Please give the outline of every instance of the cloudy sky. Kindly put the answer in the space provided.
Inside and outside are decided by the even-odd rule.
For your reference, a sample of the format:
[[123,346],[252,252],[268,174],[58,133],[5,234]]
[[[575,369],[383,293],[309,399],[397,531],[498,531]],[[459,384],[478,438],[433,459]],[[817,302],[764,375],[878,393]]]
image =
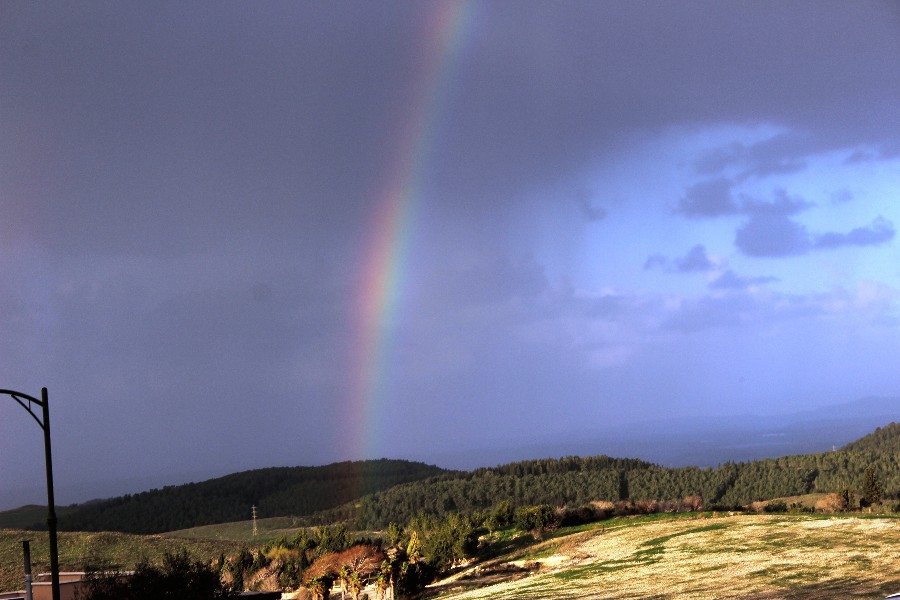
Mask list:
[[[137,489],[250,468],[386,456],[452,464],[460,449],[485,448],[484,464],[494,464],[491,449],[660,418],[794,411],[900,391],[900,4],[893,2],[276,2],[39,2],[8,0],[0,12],[0,388],[50,394],[55,473],[63,504],[109,490],[108,482],[133,478]],[[40,500],[44,491],[41,430],[9,400],[0,405],[0,478],[8,498]]]

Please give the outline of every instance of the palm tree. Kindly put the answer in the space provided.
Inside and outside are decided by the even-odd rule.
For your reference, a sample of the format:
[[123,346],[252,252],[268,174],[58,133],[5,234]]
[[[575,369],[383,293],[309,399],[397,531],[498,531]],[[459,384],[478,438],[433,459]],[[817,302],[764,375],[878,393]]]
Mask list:
[[348,585],[349,589],[354,600],[359,600],[359,596],[363,589],[365,588],[366,582],[358,572],[354,571],[350,571]]
[[349,588],[349,584],[351,576],[351,571],[346,565],[342,566],[338,574],[339,579],[341,584],[341,600],[344,600],[345,596],[345,591]]
[[312,594],[314,599],[321,600],[327,600],[330,595],[330,591],[333,584],[333,579],[327,575],[323,575],[321,576],[315,577],[308,581],[307,587]]
[[386,600],[387,592],[390,591],[390,600],[394,599],[394,577],[395,565],[388,560],[384,560],[381,565],[380,569],[375,580],[376,595],[376,599]]

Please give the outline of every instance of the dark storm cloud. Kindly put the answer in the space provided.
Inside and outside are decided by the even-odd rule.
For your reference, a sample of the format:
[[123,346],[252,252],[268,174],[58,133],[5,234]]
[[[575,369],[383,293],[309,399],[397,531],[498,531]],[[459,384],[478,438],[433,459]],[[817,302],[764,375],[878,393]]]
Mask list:
[[[496,190],[502,181],[523,183],[565,176],[565,165],[583,165],[595,156],[614,152],[630,130],[650,131],[676,122],[769,122],[791,130],[807,132],[837,148],[865,141],[883,143],[900,119],[884,102],[871,107],[879,116],[865,115],[854,98],[894,98],[898,87],[876,67],[887,56],[900,52],[900,41],[887,13],[881,22],[837,2],[809,11],[776,3],[732,5],[712,11],[702,3],[684,5],[584,3],[563,12],[548,4],[524,11],[505,4],[482,5],[478,15],[482,30],[492,32],[464,52],[451,102],[456,126],[448,132],[438,175],[445,185],[466,191],[477,181],[480,188]],[[762,173],[796,169],[801,151],[762,146],[750,167]],[[863,34],[869,41],[862,47],[850,41]],[[775,152],[780,156],[767,162],[762,155]],[[530,40],[521,44],[522,33]]]
[[[252,9],[240,4],[115,8],[104,5],[67,7],[36,19],[27,11],[10,10],[3,38],[8,64],[4,86],[5,138],[29,140],[43,164],[41,182],[28,180],[24,163],[3,177],[44,221],[35,233],[59,248],[115,248],[135,252],[189,252],[194,241],[207,242],[250,225],[296,228],[307,236],[326,229],[357,228],[390,157],[393,132],[409,118],[410,84],[424,33],[420,12],[405,4],[352,8],[340,3],[308,7],[276,2]],[[447,197],[491,197],[479,210],[511,201],[519,190],[584,167],[596,156],[614,152],[634,129],[651,131],[679,122],[769,121],[843,142],[880,144],[898,118],[889,105],[871,105],[868,98],[891,98],[894,82],[873,65],[898,50],[898,37],[878,11],[855,11],[835,1],[815,10],[771,4],[737,5],[713,13],[702,3],[679,6],[577,3],[568,11],[540,5],[524,11],[504,4],[473,5],[456,64],[448,73],[433,128],[441,138],[428,187]],[[750,160],[759,170],[768,151],[777,165],[790,163],[790,152],[770,142],[728,153],[718,163]],[[708,199],[684,206],[686,215],[729,209]],[[585,217],[601,218],[604,208],[586,203]],[[53,144],[60,130],[75,143]],[[853,42],[864,31],[866,45]]]
[[[384,149],[390,138],[414,58],[408,37],[392,35],[395,27],[409,26],[411,15],[395,4],[373,11],[304,11],[284,3],[252,8],[226,3],[215,7],[199,4],[146,7],[72,6],[41,16],[40,31],[29,25],[28,14],[7,20],[8,35],[3,36],[16,68],[5,72],[4,98],[5,134],[23,144],[18,160],[30,160],[32,165],[7,179],[10,193],[23,195],[41,222],[31,233],[63,251],[190,252],[193,247],[257,227],[303,230],[303,237],[354,225],[354,218],[384,170]],[[366,111],[355,109],[359,97],[366,98]],[[40,164],[41,181],[28,179]],[[71,142],[54,145],[59,136]]]

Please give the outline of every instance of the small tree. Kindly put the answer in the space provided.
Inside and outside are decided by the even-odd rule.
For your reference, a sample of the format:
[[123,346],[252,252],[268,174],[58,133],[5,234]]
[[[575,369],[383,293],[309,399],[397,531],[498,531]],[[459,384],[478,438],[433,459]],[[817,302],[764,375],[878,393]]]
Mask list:
[[500,528],[500,524],[497,515],[493,514],[489,514],[484,520],[483,523],[484,527],[488,529],[489,533],[493,534],[495,532]]
[[390,547],[394,547],[398,546],[403,536],[403,528],[394,522],[390,522],[385,531],[385,539]]
[[881,502],[883,491],[881,483],[875,471],[875,467],[871,465],[866,468],[864,474],[864,478],[860,501],[860,508],[866,508]]
[[423,545],[421,544],[417,530],[413,530],[410,536],[410,540],[407,547],[407,553],[409,564],[415,564],[422,559],[422,553]]
[[855,496],[853,492],[849,487],[845,487],[838,493],[841,499],[844,506],[847,510],[852,510],[855,499]]
[[426,586],[433,581],[435,575],[434,570],[426,561],[420,561],[416,563],[404,562],[398,566],[394,589],[398,598],[408,598],[419,597]]

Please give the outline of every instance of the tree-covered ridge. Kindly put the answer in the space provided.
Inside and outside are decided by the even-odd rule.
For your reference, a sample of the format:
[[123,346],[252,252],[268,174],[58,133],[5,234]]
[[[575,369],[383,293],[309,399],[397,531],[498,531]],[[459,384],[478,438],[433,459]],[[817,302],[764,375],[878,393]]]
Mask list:
[[900,453],[844,450],[836,452],[791,456],[744,463],[725,463],[716,468],[667,468],[636,460],[599,457],[551,459],[524,462],[459,474],[448,474],[394,487],[363,498],[357,502],[322,514],[323,520],[352,519],[358,528],[379,529],[391,522],[405,522],[417,515],[440,515],[450,512],[471,514],[490,510],[502,501],[514,506],[545,505],[574,507],[595,501],[639,500],[680,500],[689,496],[700,496],[708,507],[743,507],[755,501],[797,495],[862,489],[865,470],[871,467],[878,477],[887,498],[900,498]]
[[366,461],[342,462],[320,467],[282,467],[251,470],[197,483],[166,487],[77,506],[59,522],[60,529],[74,531],[92,531],[107,530],[146,534],[164,532],[204,525],[250,519],[250,506],[256,506],[260,517],[313,514],[393,486],[448,472],[439,467],[407,461],[382,459]]
[[866,468],[871,468],[886,499],[900,498],[900,453],[897,448],[899,426],[893,423],[835,452],[793,456],[743,463],[725,463],[716,468],[667,468],[636,459],[621,459],[604,456],[533,460],[464,472],[449,471],[419,463],[391,460],[338,463],[324,467],[269,468],[239,473],[201,483],[166,488],[80,506],[59,521],[62,528],[70,530],[114,530],[139,533],[156,533],[208,524],[249,519],[249,506],[256,505],[260,516],[313,516],[317,524],[345,521],[363,529],[379,529],[423,515],[438,517],[451,513],[473,514],[492,510],[502,502],[512,507],[536,506],[575,507],[598,501],[682,500],[687,497],[701,497],[706,507],[741,507],[755,501],[811,493],[862,492]]
[[900,423],[891,423],[884,427],[877,428],[874,432],[844,446],[841,450],[852,451],[870,451],[882,453],[900,453]]

